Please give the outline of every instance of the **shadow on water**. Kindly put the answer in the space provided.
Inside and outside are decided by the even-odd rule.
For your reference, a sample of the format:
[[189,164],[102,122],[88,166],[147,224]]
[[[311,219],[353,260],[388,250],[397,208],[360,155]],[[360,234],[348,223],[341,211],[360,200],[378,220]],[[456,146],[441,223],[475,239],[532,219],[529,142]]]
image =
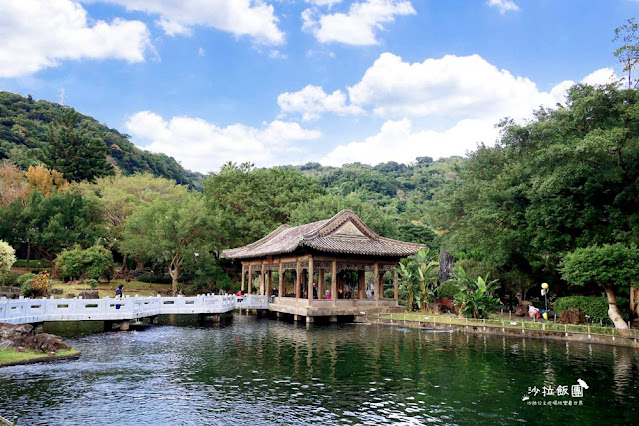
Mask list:
[[[326,424],[399,422],[417,424],[433,421],[453,424],[572,423],[632,424],[639,411],[637,404],[639,369],[639,352],[627,349],[527,339],[424,331],[356,324],[313,326],[235,315],[232,322],[221,325],[199,324],[196,316],[160,317],[160,324],[139,332],[78,333],[68,341],[84,352],[79,361],[50,365],[12,367],[0,370],[0,415],[19,414],[22,423],[84,424],[89,419],[96,424],[298,424],[319,423]],[[581,397],[556,395],[558,386],[567,386],[568,393],[580,378],[588,384]],[[555,395],[541,395],[544,387],[554,390]],[[534,388],[541,390],[537,395],[528,391]]]

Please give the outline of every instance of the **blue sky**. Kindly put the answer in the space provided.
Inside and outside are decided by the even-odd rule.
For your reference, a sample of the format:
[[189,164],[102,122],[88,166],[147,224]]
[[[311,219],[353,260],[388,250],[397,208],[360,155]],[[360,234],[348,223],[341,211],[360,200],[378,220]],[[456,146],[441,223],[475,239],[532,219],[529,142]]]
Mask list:
[[575,82],[604,83],[621,74],[612,54],[614,29],[639,12],[639,2],[630,0],[261,0],[2,0],[0,6],[0,89],[58,102],[63,89],[65,104],[129,135],[138,147],[171,155],[192,171],[217,171],[226,161],[250,161],[260,166],[318,161],[328,166],[357,161],[372,164],[387,161],[411,162],[417,157],[462,155],[480,142],[493,144],[498,134],[493,124],[506,115],[524,121],[538,105],[553,106],[564,101],[565,90]]

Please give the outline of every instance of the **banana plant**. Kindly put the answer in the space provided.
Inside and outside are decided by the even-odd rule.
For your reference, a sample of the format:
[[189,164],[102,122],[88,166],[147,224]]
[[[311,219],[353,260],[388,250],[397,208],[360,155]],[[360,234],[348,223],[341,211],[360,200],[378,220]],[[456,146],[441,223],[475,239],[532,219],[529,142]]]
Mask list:
[[419,300],[422,310],[425,310],[434,295],[437,277],[433,272],[437,269],[438,265],[433,261],[437,258],[437,253],[427,248],[422,248],[414,255],[402,260],[399,265],[398,271],[400,280],[403,290],[407,291],[409,308],[410,309],[414,306],[415,296],[419,294]]
[[499,305],[499,299],[491,294],[497,289],[497,280],[488,281],[488,275],[485,277],[479,277],[475,280],[469,278],[465,270],[460,265],[455,272],[454,276],[454,280],[460,288],[459,292],[455,298],[455,304],[460,307],[461,312],[464,316],[476,318],[487,318],[491,311],[496,310]]

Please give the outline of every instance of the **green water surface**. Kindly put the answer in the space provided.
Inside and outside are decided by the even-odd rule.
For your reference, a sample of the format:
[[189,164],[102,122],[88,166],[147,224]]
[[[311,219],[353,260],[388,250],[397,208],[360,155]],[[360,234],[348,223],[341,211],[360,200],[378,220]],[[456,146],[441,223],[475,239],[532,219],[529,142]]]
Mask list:
[[[7,417],[19,416],[19,424],[133,424],[137,425],[192,424],[373,424],[386,423],[423,424],[432,422],[444,424],[637,424],[639,364],[639,352],[630,349],[519,338],[422,331],[369,325],[343,324],[309,327],[268,319],[235,315],[232,324],[220,326],[200,326],[190,319],[180,319],[180,323],[148,327],[145,331],[96,333],[66,339],[83,353],[79,361],[2,368],[0,372],[0,415]],[[569,394],[580,378],[588,384],[581,398]],[[568,395],[543,395],[543,390],[557,392],[557,386],[567,386]]]

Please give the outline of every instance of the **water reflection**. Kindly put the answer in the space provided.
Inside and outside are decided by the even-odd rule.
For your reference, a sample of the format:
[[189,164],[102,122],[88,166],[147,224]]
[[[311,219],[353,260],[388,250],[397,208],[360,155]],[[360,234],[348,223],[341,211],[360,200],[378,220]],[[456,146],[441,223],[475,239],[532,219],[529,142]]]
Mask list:
[[[0,414],[20,414],[23,423],[108,424],[254,424],[351,423],[366,424],[396,422],[419,424],[431,421],[451,423],[509,424],[520,421],[557,423],[594,422],[631,423],[636,416],[635,399],[639,360],[633,350],[510,338],[348,324],[315,327],[236,315],[231,325],[201,326],[190,317],[161,318],[164,323],[179,324],[152,327],[142,332],[91,334],[70,339],[84,354],[78,362],[0,369]],[[531,406],[521,400],[530,387],[573,385],[580,377],[588,382],[590,389],[585,392],[582,407]]]

